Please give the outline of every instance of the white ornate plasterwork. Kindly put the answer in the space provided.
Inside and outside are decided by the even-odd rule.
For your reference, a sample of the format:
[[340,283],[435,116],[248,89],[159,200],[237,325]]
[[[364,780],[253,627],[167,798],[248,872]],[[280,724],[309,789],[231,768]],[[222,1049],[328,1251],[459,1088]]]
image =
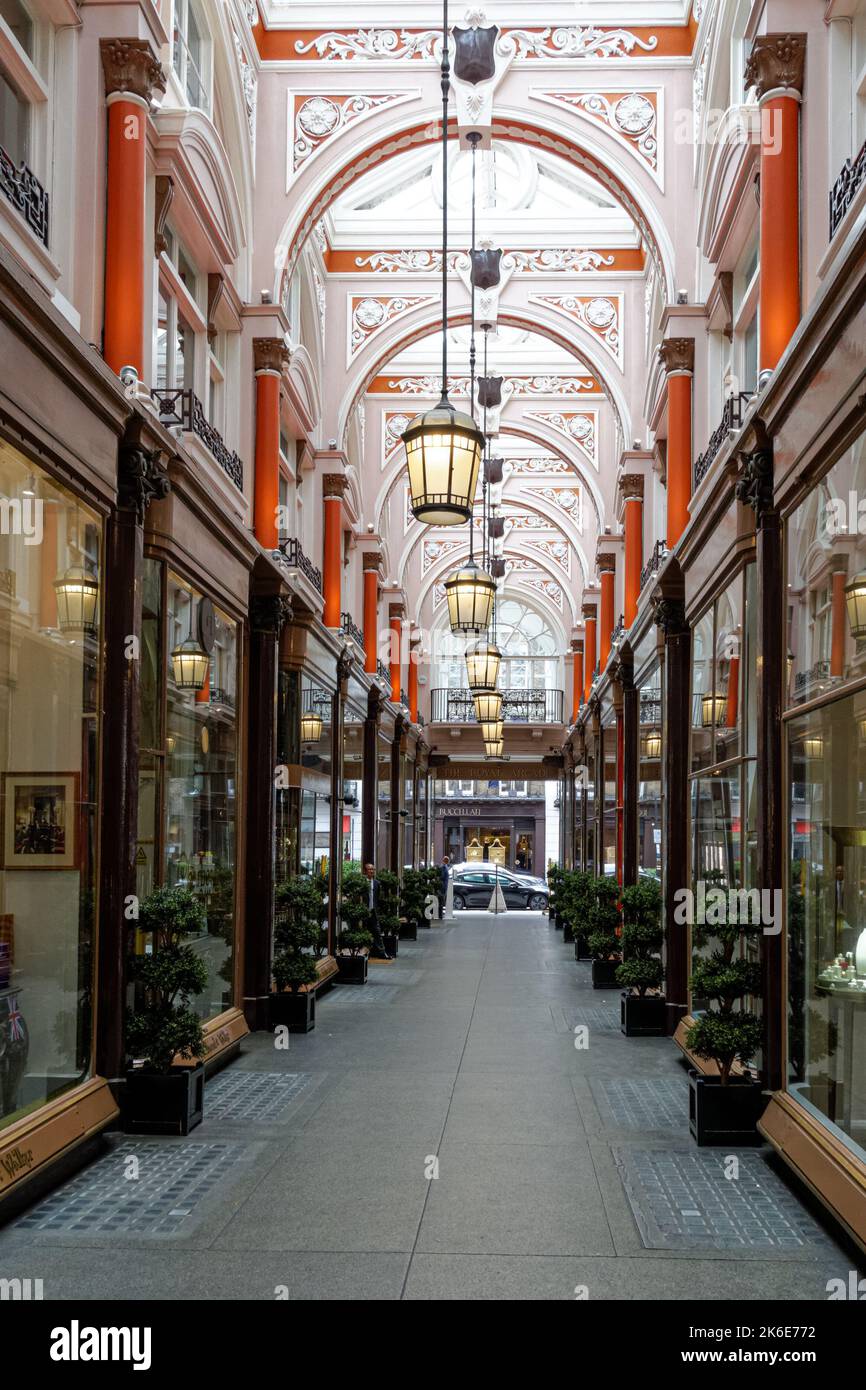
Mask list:
[[556,539],[547,540],[541,539],[526,541],[527,549],[536,551],[561,568],[569,578],[571,574],[571,558],[572,548],[568,541]]
[[320,219],[316,224],[313,233],[315,242],[323,256],[328,252],[328,245],[327,232],[324,219]]
[[[534,375],[508,376],[503,378],[502,393],[503,403],[512,396],[572,396],[598,393],[598,388],[594,376],[567,376],[551,373]],[[424,397],[438,397],[441,393],[441,377],[430,375],[413,376],[388,379],[388,389],[401,394]],[[457,396],[468,396],[470,385],[469,377],[448,377],[449,394]]]
[[349,126],[385,108],[401,104],[418,96],[418,90],[384,93],[338,93],[289,94],[290,108],[290,145],[291,149],[290,178],[334,136]]
[[420,307],[438,302],[437,296],[431,295],[407,296],[353,296],[348,297],[347,330],[347,364],[385,327]]
[[324,345],[325,341],[327,295],[325,285],[318,272],[314,267],[312,271],[320,328],[322,344]]
[[[498,55],[519,59],[556,59],[592,56],[602,58],[628,57],[637,51],[652,54],[659,42],[654,34],[645,40],[622,28],[602,29],[589,25],[561,25],[532,29],[505,29],[498,40],[496,47]],[[326,61],[438,59],[440,50],[440,31],[435,29],[420,30],[369,27],[353,30],[320,32],[308,39],[296,38],[294,48],[298,57],[314,57]]]
[[577,446],[597,470],[598,462],[597,412],[526,411],[526,418],[534,420],[563,435],[571,442]]
[[616,294],[600,295],[583,295],[571,293],[533,295],[529,297],[531,302],[547,306],[588,330],[600,342],[621,369],[623,365],[623,343],[621,330],[622,316],[622,295]]
[[529,575],[523,582],[541,593],[561,611],[563,607],[563,591],[561,585],[552,580],[540,575],[536,577]]
[[464,548],[465,540],[435,540],[431,539],[423,541],[422,552],[422,574],[426,574],[430,568],[446,556]]
[[433,593],[433,606],[434,610],[441,606],[446,600],[447,594],[443,583],[438,583],[434,586]]
[[515,273],[546,274],[564,272],[586,273],[599,272],[603,267],[614,264],[614,255],[605,256],[598,251],[587,248],[539,248],[530,250],[508,250],[503,256],[503,268],[512,268]]
[[650,171],[658,184],[662,187],[661,132],[663,127],[661,118],[663,94],[661,89],[636,89],[582,90],[531,90],[531,96],[535,99],[584,116],[605,126],[617,140],[635,154]]
[[496,47],[504,54],[513,53],[516,58],[567,58],[584,57],[611,58],[629,56],[636,49],[650,53],[657,47],[658,41],[654,34],[645,41],[626,29],[601,29],[591,25],[549,26],[539,30],[517,29],[505,30]]
[[251,28],[255,28],[259,23],[259,16],[257,0],[244,0],[246,16]]
[[697,159],[700,142],[700,137],[702,124],[705,87],[709,46],[705,44],[699,60],[695,67],[693,77],[693,123],[695,160]]
[[309,40],[297,39],[294,46],[298,56],[311,56],[314,49],[317,58],[326,61],[351,61],[357,59],[384,59],[401,60],[417,58],[429,59],[438,57],[441,34],[439,30],[433,29],[419,31],[369,28],[352,31],[329,31],[316,34]]
[[[256,111],[257,95],[257,76],[239,36],[233,27],[233,37],[238,61],[241,85],[250,133],[251,140],[255,148]],[[258,17],[256,9],[256,20],[250,23],[258,23]]]
[[395,449],[400,446],[402,434],[411,422],[413,416],[406,412],[399,411],[395,412],[384,412],[382,419],[382,449],[381,468],[384,469]]
[[578,488],[543,487],[534,494],[547,503],[565,512],[573,521],[579,531],[583,531],[583,518],[582,491]]
[[543,476],[572,472],[571,466],[564,460],[552,455],[542,456],[518,456],[506,457],[504,461],[506,473],[516,476]]

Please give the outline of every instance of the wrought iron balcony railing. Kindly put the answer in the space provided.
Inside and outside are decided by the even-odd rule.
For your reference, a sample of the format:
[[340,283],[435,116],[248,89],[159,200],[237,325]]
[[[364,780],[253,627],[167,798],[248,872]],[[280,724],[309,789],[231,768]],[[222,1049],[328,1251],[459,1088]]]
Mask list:
[[381,659],[377,659],[377,673],[379,677],[390,685],[391,679],[391,675],[389,667]]
[[321,570],[315,566],[305,553],[299,541],[295,537],[280,543],[279,548],[289,566],[298,569],[308,580],[318,593],[323,593],[323,580]]
[[829,193],[829,239],[832,240],[840,224],[866,177],[866,141],[853,160],[847,159]]
[[657,573],[668,553],[665,539],[661,539],[656,542],[652,552],[647,562],[642,568],[640,578],[640,588],[643,589],[653,575]]
[[696,489],[708,471],[731,432],[741,428],[745,406],[751,398],[749,392],[738,392],[727,398],[720,423],[712,435],[705,450],[696,460],[694,470],[694,485]]
[[193,433],[203,442],[219,465],[239,490],[243,490],[243,463],[236,451],[230,451],[219,433],[207,419],[201,402],[192,390],[176,388],[170,389],[151,388],[151,394],[158,407],[160,421],[167,426],[175,426]]
[[624,620],[624,615],[620,615],[617,623],[610,636],[611,646],[613,648],[619,643],[624,636],[626,630]]
[[0,145],[0,188],[8,201],[13,205],[45,247],[49,245],[49,203],[48,194],[40,182],[26,164],[16,165],[4,148]]
[[799,693],[818,682],[830,680],[831,669],[829,660],[818,660],[808,671],[796,673],[794,684],[795,693]]
[[[564,714],[564,692],[560,690],[526,690],[515,688],[501,690],[502,697],[502,717],[505,723],[544,724],[562,723]],[[431,722],[450,723],[476,723],[474,700],[471,690],[467,688],[435,689],[431,692]]]
[[356,624],[348,612],[343,612],[341,615],[341,627],[344,633],[352,639],[360,649],[364,650],[364,637],[363,632],[360,627]]

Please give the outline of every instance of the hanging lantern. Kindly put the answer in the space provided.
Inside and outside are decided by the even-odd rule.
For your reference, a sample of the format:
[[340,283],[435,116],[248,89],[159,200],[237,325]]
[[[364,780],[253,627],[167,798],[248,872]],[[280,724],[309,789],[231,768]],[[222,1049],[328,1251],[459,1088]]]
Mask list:
[[495,589],[495,584],[489,574],[481,570],[471,558],[462,568],[449,577],[444,583],[449,611],[449,618],[452,632],[484,632],[490,623]]
[[170,757],[173,753],[176,745],[176,736],[172,734],[168,734],[166,737],[166,752]]
[[825,744],[823,736],[819,735],[809,735],[804,738],[803,743],[803,750],[806,757],[812,760],[818,760],[823,759],[824,755]]
[[401,437],[406,448],[412,513],[420,522],[432,525],[455,525],[467,521],[471,516],[476,490],[484,437],[470,416],[455,409],[444,394],[437,406],[415,418]]
[[494,45],[499,32],[498,26],[493,25],[485,27],[462,28],[456,25],[452,31],[455,46],[454,73],[455,77],[472,85],[491,80],[495,74],[495,58]]
[[495,692],[500,668],[501,654],[499,647],[494,642],[481,642],[467,648],[465,655],[469,688],[474,694]]
[[504,725],[502,719],[480,721],[481,730],[483,741],[486,743],[502,740],[504,733]]
[[726,724],[727,706],[727,696],[719,694],[715,695],[711,694],[701,695],[701,724],[705,728]]
[[482,724],[487,721],[501,721],[502,715],[502,696],[499,691],[480,693],[474,696],[475,711],[477,720]]
[[484,478],[487,483],[492,486],[496,486],[503,482],[503,477],[504,459],[487,457],[484,462]]
[[501,406],[503,377],[499,376],[482,376],[478,378],[477,390],[478,406],[485,409],[495,409]]
[[72,566],[61,577],[53,582],[57,602],[58,624],[61,631],[92,633],[96,632],[96,616],[99,592],[98,580],[81,566]]
[[300,739],[303,744],[317,744],[322,736],[323,724],[322,716],[314,711],[309,711],[302,714],[300,722]]
[[210,664],[210,656],[191,635],[171,652],[171,663],[173,680],[179,689],[202,691],[209,676]]
[[857,640],[866,637],[866,572],[861,572],[844,588],[848,617],[852,635]]
[[662,741],[661,734],[659,731],[652,731],[645,735],[643,741],[643,749],[644,757],[651,761],[656,761],[660,758]]
[[502,759],[504,753],[504,740],[500,737],[498,740],[485,742],[485,753],[488,758]]
[[503,253],[501,249],[495,249],[487,247],[470,250],[471,268],[470,280],[477,290],[488,291],[499,285],[500,281],[500,262]]

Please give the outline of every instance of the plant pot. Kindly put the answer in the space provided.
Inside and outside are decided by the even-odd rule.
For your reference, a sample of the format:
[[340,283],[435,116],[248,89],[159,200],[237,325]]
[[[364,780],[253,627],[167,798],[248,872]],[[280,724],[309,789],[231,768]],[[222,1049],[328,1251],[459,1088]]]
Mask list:
[[649,995],[641,996],[624,991],[621,998],[621,1031],[627,1036],[644,1036],[661,1037],[666,1036],[666,1022],[667,1014],[665,997],[657,995]]
[[768,1098],[759,1085],[748,1078],[731,1078],[727,1086],[722,1086],[719,1078],[706,1076],[689,1070],[689,1122],[692,1135],[699,1146],[723,1146],[730,1148],[761,1145],[764,1141],[757,1131],[757,1123],[767,1106]]
[[312,1031],[315,1027],[316,1005],[316,996],[314,988],[303,992],[294,993],[290,991],[277,992],[270,995],[270,1027],[272,1031],[281,1026],[288,1028],[289,1032],[304,1033]]
[[398,955],[399,932],[385,932],[382,937],[385,949],[390,956],[395,957]]
[[185,1136],[203,1120],[204,1067],[200,1061],[194,1067],[176,1067],[166,1074],[142,1069],[131,1069],[127,1071],[122,1100],[123,1125],[125,1133],[143,1133]]
[[592,962],[592,985],[594,989],[619,988],[615,975],[616,969],[621,962],[617,960],[605,960],[594,958]]
[[368,962],[366,955],[347,956],[337,955],[338,983],[349,984],[365,984],[367,980]]
[[567,943],[575,941],[575,936],[572,924],[568,921],[563,921],[563,942]]
[[418,933],[418,923],[416,919],[412,921],[401,921],[399,928],[399,939],[417,941]]
[[593,959],[588,946],[587,937],[585,933],[578,931],[574,937],[574,952],[576,961],[585,961]]
[[558,911],[554,913],[554,923],[555,929],[559,930],[563,928],[563,919],[561,914]]

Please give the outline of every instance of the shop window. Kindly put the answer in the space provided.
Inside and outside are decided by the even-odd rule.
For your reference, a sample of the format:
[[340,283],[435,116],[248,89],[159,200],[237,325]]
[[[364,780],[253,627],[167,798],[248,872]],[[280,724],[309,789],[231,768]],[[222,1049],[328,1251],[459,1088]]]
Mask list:
[[195,352],[196,346],[195,331],[184,315],[176,299],[161,287],[158,296],[156,359],[157,378],[156,385],[158,390],[193,389],[195,382]]
[[0,1130],[83,1080],[90,1074],[97,855],[99,722],[101,705],[102,524],[98,517],[12,447],[0,442],[0,485],[7,521],[0,535],[0,855]]
[[660,877],[662,865],[662,773],[663,739],[661,672],[661,664],[657,659],[652,669],[644,675],[639,694],[639,774],[638,797],[638,867],[642,874]]
[[210,79],[211,43],[202,12],[194,0],[174,0],[173,67],[190,106],[206,111],[210,111]]
[[[0,66],[0,144],[15,166],[30,162],[30,105],[27,98]],[[35,37],[33,20],[21,0],[0,0],[0,65],[4,47],[10,48],[19,62],[22,54],[35,75],[33,65]]]
[[377,792],[378,822],[377,843],[377,868],[391,868],[390,845],[392,809],[391,800],[391,742],[380,732],[377,741],[378,783]]
[[225,431],[226,377],[226,334],[222,332],[215,332],[208,342],[208,395],[206,409],[207,419],[221,435]]

